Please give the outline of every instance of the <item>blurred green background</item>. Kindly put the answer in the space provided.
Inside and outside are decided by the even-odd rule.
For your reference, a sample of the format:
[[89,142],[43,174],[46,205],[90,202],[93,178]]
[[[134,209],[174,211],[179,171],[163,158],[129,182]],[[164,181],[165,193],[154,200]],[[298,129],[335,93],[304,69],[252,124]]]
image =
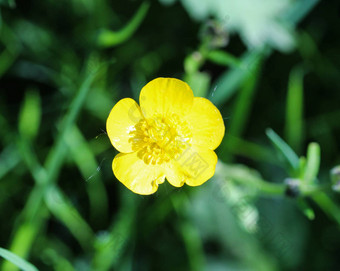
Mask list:
[[[339,140],[340,136],[340,39],[339,32],[340,4],[336,1],[300,0],[177,0],[144,1],[74,0],[44,1],[0,0],[0,270],[86,270],[206,270],[213,271],[236,270],[340,270],[340,208],[339,204],[340,168]],[[165,183],[151,196],[135,195],[116,180],[111,169],[111,162],[116,153],[105,132],[105,123],[110,110],[119,99],[126,97],[137,99],[141,88],[149,81],[159,76],[180,78],[190,84],[196,95],[207,97],[219,108],[225,121],[226,135],[217,152],[219,159],[215,176],[202,186],[177,189]]]

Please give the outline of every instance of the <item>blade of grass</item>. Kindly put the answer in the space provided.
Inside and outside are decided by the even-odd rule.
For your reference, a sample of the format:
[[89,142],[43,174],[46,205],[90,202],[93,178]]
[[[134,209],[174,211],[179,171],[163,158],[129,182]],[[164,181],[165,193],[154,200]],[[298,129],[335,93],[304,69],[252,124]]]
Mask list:
[[97,162],[94,155],[89,146],[89,145],[79,130],[76,125],[69,131],[69,132],[65,138],[68,147],[72,156],[84,179],[84,185],[86,185],[90,201],[91,216],[94,223],[99,224],[104,223],[107,217],[107,213],[108,201],[105,189],[101,178],[99,173],[100,167]]
[[127,25],[122,29],[118,31],[114,31],[106,29],[102,31],[101,32],[98,37],[98,45],[106,48],[115,46],[124,42],[130,38],[138,28],[142,22],[146,15],[149,8],[150,4],[149,2],[143,2],[133,17]]
[[47,250],[46,248],[43,252],[43,255],[44,259],[48,261],[54,268],[55,271],[76,271],[72,265],[70,261],[61,255],[60,251],[50,247],[49,246]]
[[211,93],[209,98],[212,102],[218,106],[224,103],[236,92],[239,87],[244,81],[247,78],[252,75],[253,67],[256,67],[258,62],[260,62],[264,56],[264,51],[252,50],[254,51],[249,51],[242,56],[240,60],[242,64],[242,68],[233,68],[227,71],[219,77],[219,78],[212,86],[213,88],[210,93]]
[[[46,192],[49,186],[50,185],[56,182],[58,175],[67,153],[67,148],[64,139],[65,136],[69,131],[75,122],[84,102],[91,85],[100,67],[94,71],[89,75],[81,86],[77,94],[71,104],[68,111],[65,116],[61,125],[62,129],[54,145],[48,156],[46,164],[46,173],[35,186],[30,194],[25,206],[20,216],[23,216],[24,220],[24,224],[29,223],[36,224],[38,229],[44,224],[46,219],[44,216],[41,220],[40,210],[45,207],[43,200]],[[16,234],[21,230],[22,226],[18,226],[20,227],[14,231],[12,243],[10,247],[14,247],[14,244],[19,244],[25,242],[24,236]],[[4,271],[17,270],[12,267],[3,266]],[[32,246],[27,246],[27,251],[25,251],[27,256]],[[31,241],[33,243],[37,235],[37,233]]]
[[288,166],[288,171],[291,171],[292,174],[297,174],[299,168],[300,162],[299,158],[286,142],[275,133],[272,129],[268,128],[266,131],[266,134],[280,154],[281,154],[284,159],[284,160]]
[[308,147],[307,153],[307,157],[304,175],[303,177],[303,181],[307,184],[315,183],[316,178],[319,171],[320,163],[320,148],[319,144],[315,143],[310,143]]
[[92,259],[92,270],[101,271],[116,270],[119,258],[128,241],[132,237],[134,226],[135,221],[136,223],[137,209],[139,201],[138,196],[132,194],[128,191],[123,190],[121,194],[122,196],[121,200],[121,204],[122,208],[120,210],[116,220],[112,225],[109,232],[103,234],[98,236],[95,245],[95,253]]
[[236,57],[224,51],[220,50],[212,50],[214,51],[209,51],[205,56],[207,59],[208,60],[216,64],[222,65],[228,67],[242,68],[242,62]]
[[[238,99],[237,99],[235,107],[233,111],[228,135],[236,137],[241,137],[244,131],[254,99],[253,99],[257,84],[258,80],[258,76],[260,71],[260,62],[257,62],[255,66],[253,66],[252,73],[246,80],[238,95]],[[224,152],[224,162],[230,162],[232,158],[230,151],[232,147],[232,141],[224,140],[223,142],[222,149]]]
[[45,200],[48,208],[53,214],[59,220],[68,228],[77,239],[84,249],[87,250],[91,248],[94,239],[94,235],[91,229],[72,204],[63,194],[56,186],[52,186],[45,192]]
[[39,129],[41,117],[41,103],[39,93],[35,90],[28,89],[25,94],[23,105],[22,105],[19,117],[19,131],[22,136],[28,138],[29,140],[33,140],[37,134]]
[[[83,220],[81,216],[68,200],[56,186],[49,186],[45,195],[45,201],[49,209],[71,232],[78,240],[81,245],[86,249],[89,249],[93,241],[94,237],[92,231],[85,221]],[[23,139],[18,141],[18,145],[19,147],[25,162],[37,184],[40,184],[40,179],[46,177],[46,171],[39,163],[34,151],[30,148],[30,144],[28,140]],[[31,236],[31,238],[26,238],[26,246],[22,244],[19,246],[13,245],[13,250],[19,255],[26,257],[28,252],[28,244],[30,244],[34,241],[34,237],[37,233],[37,231],[31,231],[31,234],[26,234],[22,236]],[[33,229],[40,227],[39,223],[34,223],[36,218],[32,218],[31,222],[26,224],[28,228],[32,227],[32,224],[38,224]],[[48,219],[49,213],[44,214],[44,219]],[[26,227],[23,227],[19,229],[26,232]]]
[[64,159],[67,153],[68,149],[65,142],[65,137],[74,124],[81,109],[83,105],[88,92],[89,92],[91,84],[93,81],[99,69],[98,67],[93,73],[88,76],[82,85],[77,95],[76,95],[69,108],[71,109],[66,113],[62,123],[60,126],[61,128],[55,143],[54,146],[49,153],[44,167],[46,168],[46,178],[41,179],[42,185],[35,187],[30,196],[25,207],[24,211],[28,219],[33,217],[35,212],[38,210],[41,203],[43,199],[45,191],[48,185],[55,183],[58,177],[58,174],[64,161]]
[[301,153],[301,149],[302,145],[304,128],[303,127],[303,73],[302,69],[298,67],[293,69],[290,74],[288,88],[286,110],[286,116],[285,133],[287,142],[297,153]]
[[229,133],[234,136],[239,137],[241,136],[243,132],[248,119],[252,104],[254,100],[254,96],[258,80],[260,68],[258,64],[253,70],[254,72],[245,82],[239,94],[235,107],[233,111],[232,117],[229,130]]
[[[39,233],[41,229],[42,224],[41,222],[42,218],[46,213],[46,208],[41,208],[40,212],[40,216],[33,220],[28,222],[25,222],[18,227],[15,237],[10,247],[11,251],[22,258],[26,259],[27,258],[32,247],[32,244]],[[18,269],[14,263],[8,261],[3,263],[1,270],[6,271],[13,271]]]
[[1,248],[0,249],[0,256],[16,265],[16,266],[25,271],[38,271],[38,269],[30,263],[21,258],[15,254],[5,249]]

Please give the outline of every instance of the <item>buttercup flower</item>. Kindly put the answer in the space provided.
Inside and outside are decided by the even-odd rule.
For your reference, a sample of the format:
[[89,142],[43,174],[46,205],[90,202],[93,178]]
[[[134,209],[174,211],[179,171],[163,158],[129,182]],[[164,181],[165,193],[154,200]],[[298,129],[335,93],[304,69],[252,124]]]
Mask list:
[[175,187],[180,187],[184,185],[197,186],[202,184],[214,175],[217,157],[214,151],[220,144],[224,135],[225,129],[222,117],[218,109],[207,99],[193,96],[193,92],[185,82],[172,78],[156,78],[143,87],[140,94],[140,106],[131,98],[122,99],[114,106],[109,115],[106,125],[108,135],[113,146],[120,152],[114,159],[112,165],[113,171],[118,180],[135,193],[146,195],[156,192],[158,185],[164,182],[165,178]]

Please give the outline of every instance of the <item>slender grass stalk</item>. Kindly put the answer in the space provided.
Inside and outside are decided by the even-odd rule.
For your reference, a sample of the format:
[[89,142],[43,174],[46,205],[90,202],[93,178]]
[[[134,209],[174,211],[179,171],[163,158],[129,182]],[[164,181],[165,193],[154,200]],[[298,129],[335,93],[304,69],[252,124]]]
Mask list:
[[38,269],[34,266],[13,253],[5,249],[1,248],[0,249],[0,256],[1,256],[14,264],[18,267],[25,271],[38,271]]
[[294,68],[291,73],[289,79],[286,110],[286,122],[285,131],[287,142],[297,153],[300,153],[301,151],[304,130],[303,119],[303,72],[301,68]]
[[145,17],[150,6],[150,3],[146,1],[142,3],[140,7],[132,18],[129,23],[127,23],[125,27],[118,31],[112,31],[107,29],[102,31],[100,34],[98,38],[98,45],[102,47],[112,47],[117,45],[125,41],[131,37],[140,25]]
[[[14,233],[14,238],[10,246],[10,250],[16,253],[17,249],[18,248],[13,245],[22,243],[28,240],[23,240],[24,236],[16,234],[21,231],[26,223],[31,223],[39,229],[45,223],[46,218],[41,218],[40,211],[42,208],[46,208],[43,201],[46,193],[50,185],[52,185],[57,181],[58,175],[67,153],[67,149],[64,140],[64,138],[72,127],[76,120],[85,101],[85,99],[90,89],[90,87],[97,74],[100,67],[88,76],[81,86],[77,94],[71,104],[68,112],[67,112],[61,125],[62,129],[56,141],[54,146],[50,152],[46,164],[46,174],[43,175],[33,189],[22,212],[24,222]],[[33,243],[37,235],[37,231],[34,236],[30,239],[30,245],[28,244],[25,251],[20,251],[24,256],[28,255]],[[13,271],[18,269],[14,265],[10,265],[5,263],[2,270],[7,271]]]
[[128,191],[122,191],[121,205],[122,207],[119,212],[116,219],[110,228],[109,232],[105,232],[98,236],[94,245],[95,250],[94,255],[92,259],[92,270],[101,271],[108,271],[117,268],[122,251],[127,244],[127,242],[133,235],[134,225],[136,221],[137,212],[137,208],[139,203],[138,196],[132,194]]
[[[230,125],[229,132],[228,134],[234,137],[241,137],[244,131],[246,125],[249,118],[249,114],[254,100],[253,98],[255,93],[256,87],[259,77],[260,67],[261,61],[260,56],[255,62],[251,68],[249,76],[245,82],[239,93],[237,101],[235,106],[233,112]],[[224,160],[229,163],[232,158],[230,151],[232,147],[233,141],[224,140],[222,144],[222,149],[224,153]]]
[[178,226],[179,230],[182,235],[189,258],[190,270],[196,271],[205,270],[205,256],[202,243],[199,236],[199,233],[194,225],[186,218],[187,216],[184,211],[183,207],[183,203],[188,202],[188,198],[187,198],[186,194],[182,193],[183,194],[173,195],[171,198],[172,203],[174,208],[176,212],[179,217]]

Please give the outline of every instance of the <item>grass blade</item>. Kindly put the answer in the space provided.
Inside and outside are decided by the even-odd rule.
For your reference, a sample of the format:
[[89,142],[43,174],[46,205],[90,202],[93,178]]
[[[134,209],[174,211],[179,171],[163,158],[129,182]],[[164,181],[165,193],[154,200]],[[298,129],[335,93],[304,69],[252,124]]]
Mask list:
[[213,84],[210,97],[209,97],[212,102],[218,106],[226,102],[237,90],[247,77],[252,76],[253,69],[257,67],[258,63],[263,59],[263,51],[258,51],[254,50],[246,53],[241,57],[242,68],[234,68],[225,72],[225,73],[221,75],[219,79]]
[[242,62],[236,57],[224,51],[220,50],[214,50],[207,53],[206,58],[210,61],[216,64],[228,67],[231,66],[231,67],[242,68]]
[[304,182],[308,184],[312,183],[316,180],[320,165],[320,148],[319,144],[315,143],[310,143],[308,147],[307,154],[307,159],[303,178]]
[[124,28],[118,31],[113,31],[106,29],[102,31],[99,35],[98,40],[98,45],[106,48],[115,46],[122,43],[131,37],[140,25],[146,15],[150,5],[149,2],[143,2],[140,7],[131,20]]
[[293,173],[297,173],[300,163],[298,156],[296,154],[285,141],[276,134],[272,129],[269,128],[266,130],[266,134],[276,148],[283,157],[285,161],[288,165],[290,170],[293,170]]
[[93,153],[84,137],[78,128],[74,126],[65,138],[66,139],[66,143],[69,149],[73,159],[81,173],[84,179],[84,185],[86,185],[89,197],[90,203],[91,215],[92,221],[99,225],[104,222],[107,217],[107,211],[108,201],[107,196],[104,185],[99,173],[100,167],[97,162]]
[[1,248],[0,249],[0,256],[16,265],[16,266],[25,271],[38,271],[38,269],[34,266],[28,262],[21,258],[15,254],[5,249]]
[[45,194],[45,200],[47,205],[49,209],[61,222],[67,226],[67,227],[77,239],[84,249],[90,248],[92,244],[94,239],[94,235],[91,229],[72,204],[71,204],[57,187],[54,186],[49,188]]
[[19,131],[22,136],[30,140],[34,139],[38,132],[40,124],[41,116],[41,103],[39,93],[35,90],[29,90],[25,93],[25,97],[23,105],[22,105],[19,117]]
[[[46,166],[46,173],[40,181],[40,183],[35,186],[29,196],[25,206],[21,214],[24,216],[25,223],[30,223],[35,225],[39,230],[48,216],[42,216],[42,211],[46,208],[43,202],[45,194],[47,191],[49,186],[56,182],[60,170],[65,158],[67,151],[67,149],[64,138],[74,124],[88,94],[91,85],[96,76],[98,71],[102,67],[100,66],[89,75],[81,86],[77,94],[71,104],[63,120],[61,127],[61,131],[47,159]],[[16,234],[22,229],[21,225],[13,234],[14,238],[11,245],[11,251],[14,245],[22,243],[25,236]],[[3,271],[15,270],[12,267],[3,265]],[[32,244],[37,236],[36,232],[30,242]],[[28,255],[31,247],[30,245],[24,253]]]
[[285,133],[287,142],[293,149],[299,153],[301,152],[303,133],[304,129],[303,128],[303,72],[301,68],[296,68],[291,71],[289,81],[287,98],[286,113],[286,122]]
[[[238,95],[235,107],[233,110],[232,117],[231,121],[228,135],[236,138],[240,138],[243,133],[249,117],[249,113],[251,109],[254,95],[258,81],[259,65],[256,66],[258,67],[254,67],[254,74],[248,77],[244,83],[242,88]],[[224,140],[222,144],[222,150],[225,151],[224,160],[225,162],[229,162],[231,158],[230,150],[234,141]]]

